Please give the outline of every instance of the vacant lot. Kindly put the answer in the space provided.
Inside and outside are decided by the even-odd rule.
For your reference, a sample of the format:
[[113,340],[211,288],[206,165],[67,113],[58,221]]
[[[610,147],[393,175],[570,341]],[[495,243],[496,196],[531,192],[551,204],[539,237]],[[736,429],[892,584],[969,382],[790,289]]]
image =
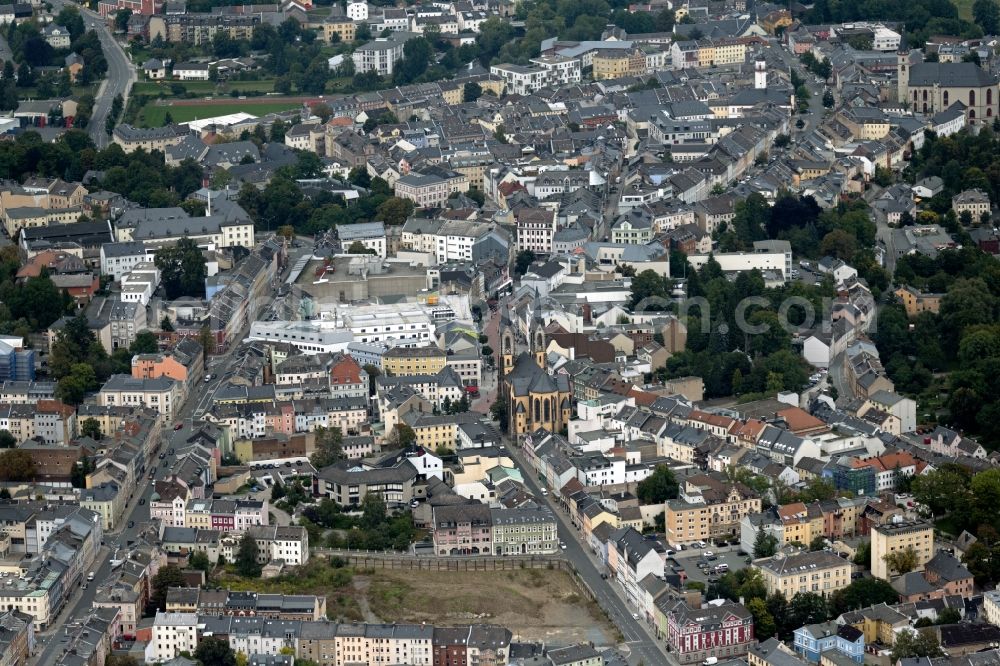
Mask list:
[[335,568],[324,558],[313,558],[307,565],[291,570],[283,576],[269,579],[245,579],[233,574],[230,567],[216,579],[222,586],[235,590],[298,595],[316,595],[325,596],[327,600],[327,614],[330,619],[345,621],[361,621],[365,619],[357,590],[354,583],[354,571],[349,568]]
[[970,21],[973,19],[972,14],[972,10],[973,0],[952,0],[952,2],[956,7],[958,9],[959,17]]
[[380,570],[369,576],[356,574],[357,589],[366,595],[361,605],[374,617],[386,622],[426,622],[438,625],[452,625],[470,622],[490,623],[508,627],[518,639],[559,644],[590,641],[600,645],[614,644],[614,632],[596,606],[585,598],[569,573],[556,570],[525,569],[514,571],[478,572],[388,571]]
[[199,119],[244,112],[259,116],[275,112],[290,110],[300,106],[300,102],[287,100],[283,101],[272,97],[263,99],[204,101],[198,105],[166,102],[147,104],[139,113],[137,120],[138,126],[149,127],[159,127],[164,125],[167,112],[171,115],[173,122],[181,123]]

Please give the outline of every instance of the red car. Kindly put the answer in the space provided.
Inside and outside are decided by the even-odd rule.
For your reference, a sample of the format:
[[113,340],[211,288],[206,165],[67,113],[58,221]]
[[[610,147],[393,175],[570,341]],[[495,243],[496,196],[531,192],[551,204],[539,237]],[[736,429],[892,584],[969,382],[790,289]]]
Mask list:
[[183,428],[183,423],[178,423],[174,426],[173,430],[177,431]]

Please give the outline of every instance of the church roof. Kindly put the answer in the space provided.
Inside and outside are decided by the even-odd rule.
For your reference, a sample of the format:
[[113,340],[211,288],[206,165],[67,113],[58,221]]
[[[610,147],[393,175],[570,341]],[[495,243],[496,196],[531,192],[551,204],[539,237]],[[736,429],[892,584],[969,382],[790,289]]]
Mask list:
[[540,367],[530,354],[522,352],[517,358],[507,378],[515,396],[524,396],[534,393],[570,392],[568,378],[564,375],[553,376]]

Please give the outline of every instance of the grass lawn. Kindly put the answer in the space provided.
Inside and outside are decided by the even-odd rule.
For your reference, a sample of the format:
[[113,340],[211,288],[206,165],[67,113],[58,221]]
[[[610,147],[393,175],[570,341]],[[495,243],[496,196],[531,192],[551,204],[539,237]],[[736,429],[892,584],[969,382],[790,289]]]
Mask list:
[[251,100],[232,100],[215,102],[198,105],[191,105],[183,106],[147,104],[139,113],[137,119],[137,124],[142,127],[159,127],[165,125],[165,115],[169,111],[174,122],[180,123],[189,121],[242,112],[260,116],[275,112],[284,111],[296,108],[300,105],[293,102],[270,101],[255,103]]
[[952,2],[956,7],[958,9],[959,17],[971,21],[973,20],[972,13],[972,7],[974,3],[974,0],[952,0]]
[[943,533],[955,537],[959,536],[960,531],[954,520],[954,517],[949,515],[938,519],[934,523],[936,528]]

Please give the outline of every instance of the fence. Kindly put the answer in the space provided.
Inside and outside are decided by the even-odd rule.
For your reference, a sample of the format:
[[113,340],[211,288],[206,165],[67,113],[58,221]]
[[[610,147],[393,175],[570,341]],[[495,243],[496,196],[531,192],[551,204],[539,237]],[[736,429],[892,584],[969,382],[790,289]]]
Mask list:
[[360,569],[380,569],[446,571],[508,571],[522,569],[556,569],[574,573],[573,567],[559,555],[547,556],[419,556],[402,553],[329,549],[314,549],[314,555],[342,558],[350,566]]

